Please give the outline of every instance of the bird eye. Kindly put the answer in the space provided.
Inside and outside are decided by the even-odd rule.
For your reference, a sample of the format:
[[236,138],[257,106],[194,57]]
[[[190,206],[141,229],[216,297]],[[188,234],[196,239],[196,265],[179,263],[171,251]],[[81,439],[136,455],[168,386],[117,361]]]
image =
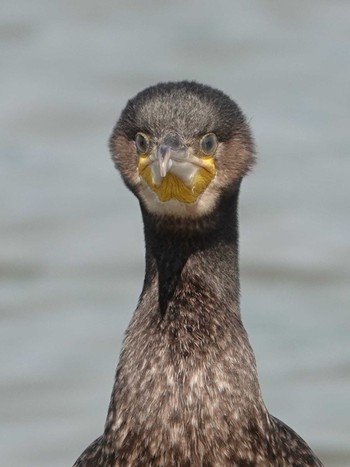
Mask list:
[[200,148],[203,153],[207,155],[212,155],[215,153],[217,146],[218,143],[216,135],[213,133],[209,133],[205,135],[201,138],[200,144]]
[[139,153],[147,153],[150,147],[150,145],[149,138],[144,134],[139,132],[139,133],[136,134],[135,141],[136,147]]

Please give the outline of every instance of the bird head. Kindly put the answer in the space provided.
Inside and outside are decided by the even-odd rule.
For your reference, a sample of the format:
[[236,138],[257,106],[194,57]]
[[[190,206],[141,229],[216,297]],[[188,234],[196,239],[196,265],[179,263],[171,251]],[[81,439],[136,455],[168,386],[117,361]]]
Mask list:
[[248,172],[254,162],[254,151],[252,138],[244,116],[236,103],[221,91],[193,82],[162,83],[143,90],[127,103],[113,131],[110,142],[112,157],[126,184],[136,195],[146,210],[160,216],[187,217],[198,217],[209,214],[215,207],[222,194],[238,189],[241,178]]

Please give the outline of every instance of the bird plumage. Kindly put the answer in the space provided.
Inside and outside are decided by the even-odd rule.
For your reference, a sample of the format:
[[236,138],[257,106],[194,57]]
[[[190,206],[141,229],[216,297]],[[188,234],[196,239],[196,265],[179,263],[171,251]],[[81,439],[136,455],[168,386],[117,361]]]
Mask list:
[[[238,250],[238,199],[241,180],[254,163],[254,144],[244,116],[237,105],[222,92],[193,82],[159,84],[147,89],[128,102],[113,132],[110,142],[112,157],[126,184],[139,199],[144,225],[146,252],[146,270],[144,284],[138,305],[126,333],[119,362],[104,432],[77,460],[74,467],[161,466],[322,466],[320,462],[303,440],[287,426],[269,414],[262,399],[257,375],[255,358],[240,317]],[[168,202],[162,201],[154,187],[171,173],[192,189],[199,169],[204,167],[209,157],[215,168],[215,173],[207,187],[192,202],[184,201],[174,189]],[[214,134],[218,145],[203,147],[202,138]],[[148,165],[151,182],[141,175],[140,160]],[[135,144],[136,134],[142,134],[139,144]]]

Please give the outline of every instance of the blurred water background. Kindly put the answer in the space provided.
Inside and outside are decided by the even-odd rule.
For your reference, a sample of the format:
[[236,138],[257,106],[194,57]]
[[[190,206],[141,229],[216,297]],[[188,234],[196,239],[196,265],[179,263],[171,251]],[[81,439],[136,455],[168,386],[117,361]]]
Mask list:
[[135,307],[142,284],[144,261],[142,227],[137,202],[123,185],[110,160],[106,140],[127,99],[146,86],[165,80],[194,79],[220,88],[235,98],[251,121],[258,148],[259,164],[242,186],[240,209],[242,292],[242,313],[257,359],[263,395],[270,411],[301,433],[328,466],[350,466],[350,241],[350,157],[350,83],[350,2],[314,0],[283,2],[263,0],[173,1],[52,0],[2,1],[0,24],[1,165],[0,256],[1,295],[0,336],[0,464],[5,467],[47,467],[70,466],[85,447],[102,432],[123,333]]

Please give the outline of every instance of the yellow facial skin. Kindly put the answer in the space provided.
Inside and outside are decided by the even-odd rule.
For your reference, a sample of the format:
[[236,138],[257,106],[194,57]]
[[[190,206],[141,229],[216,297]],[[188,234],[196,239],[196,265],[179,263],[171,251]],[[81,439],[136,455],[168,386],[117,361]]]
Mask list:
[[216,167],[214,157],[202,154],[200,157],[202,167],[199,166],[191,181],[191,185],[187,186],[180,178],[170,172],[161,180],[160,184],[156,184],[153,179],[152,172],[150,167],[148,155],[143,153],[139,158],[138,167],[139,173],[147,183],[152,190],[156,193],[161,202],[169,201],[174,198],[183,203],[191,203],[195,202],[199,195],[204,192],[216,174]]

